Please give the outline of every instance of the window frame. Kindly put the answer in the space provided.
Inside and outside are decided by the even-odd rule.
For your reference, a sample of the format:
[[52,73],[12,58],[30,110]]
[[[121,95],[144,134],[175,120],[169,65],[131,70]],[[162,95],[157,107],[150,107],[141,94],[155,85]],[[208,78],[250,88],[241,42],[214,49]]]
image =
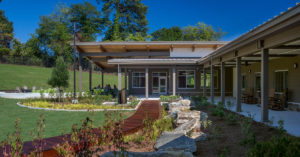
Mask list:
[[[241,88],[242,87],[241,89],[244,90],[246,90],[247,86],[247,76],[244,72],[241,76],[242,78],[241,82],[242,84]],[[243,78],[245,78],[244,82],[245,80],[244,84],[245,82],[244,86],[245,85],[243,88]]]
[[[144,87],[140,87],[134,86],[134,78],[137,77],[135,78],[140,78],[144,77],[146,80],[145,76],[145,72],[132,72],[132,88],[145,88],[145,85]],[[138,76],[134,76],[134,73],[140,73],[138,74],[143,73],[144,75],[139,76],[141,75]],[[140,82],[139,81],[139,83],[140,83]]]
[[[177,84],[177,88],[180,89],[195,89],[196,87],[196,79],[195,70],[178,70],[177,73],[177,78],[175,79],[178,79]],[[194,83],[194,87],[192,88],[188,88],[187,85],[187,77],[186,76],[188,75],[185,75],[186,83],[185,82],[186,85],[185,86],[187,87],[183,88],[179,87],[179,77],[182,76],[178,74],[182,71],[186,72],[189,71],[193,71]]]
[[[217,81],[216,84],[213,85],[215,86],[214,89],[219,89],[219,71],[216,69],[214,69],[214,72],[216,72],[216,79],[213,80],[215,81],[216,80]],[[204,74],[205,73],[201,72],[200,77],[200,89],[203,89],[204,87]],[[208,87],[208,81],[211,81],[211,79],[207,79],[207,76],[206,79],[206,85],[207,83],[206,89],[209,89],[210,88],[210,84]],[[211,73],[206,73],[206,75],[209,74]],[[202,78],[203,80],[203,85],[202,82]]]
[[[287,85],[286,83],[285,85],[286,79],[288,80],[288,70],[275,70],[274,73],[274,87],[276,95],[277,94],[279,94],[283,93],[283,92],[287,87],[288,89],[288,81],[287,80]],[[283,91],[278,91],[277,90],[277,82],[276,73],[278,73],[281,72],[283,73],[283,80],[284,78],[283,83]],[[287,72],[287,75],[285,75],[285,72]]]

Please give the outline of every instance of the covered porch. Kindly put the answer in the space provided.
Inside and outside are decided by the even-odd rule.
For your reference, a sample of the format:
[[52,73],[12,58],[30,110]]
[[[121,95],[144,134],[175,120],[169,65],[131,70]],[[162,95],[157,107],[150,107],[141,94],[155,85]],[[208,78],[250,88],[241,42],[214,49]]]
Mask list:
[[[270,120],[272,111],[268,108],[277,109],[286,109],[290,103],[300,103],[300,81],[297,79],[300,78],[300,73],[298,65],[300,62],[300,7],[299,5],[257,27],[209,55],[204,59],[197,62],[212,72],[216,69],[220,69],[221,77],[220,101],[224,104],[227,101],[225,95],[225,87],[229,85],[225,83],[226,74],[225,69],[232,68],[234,73],[228,75],[233,75],[232,83],[235,108],[233,109],[237,112],[242,112],[244,107],[243,102],[247,102],[249,104],[259,104],[260,115],[259,117],[261,121],[266,122]],[[216,102],[214,88],[210,88],[211,95],[209,98],[211,102]],[[214,83],[214,77],[211,77],[211,82]],[[279,112],[274,111],[275,115]]]

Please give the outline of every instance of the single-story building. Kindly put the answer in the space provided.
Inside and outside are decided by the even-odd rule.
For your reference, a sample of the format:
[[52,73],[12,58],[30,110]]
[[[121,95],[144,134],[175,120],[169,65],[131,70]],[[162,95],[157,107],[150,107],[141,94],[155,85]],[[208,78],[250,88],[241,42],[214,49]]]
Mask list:
[[225,101],[225,96],[232,96],[236,98],[237,111],[241,111],[241,105],[242,95],[247,92],[257,99],[261,105],[262,111],[262,121],[268,121],[268,112],[269,98],[271,94],[283,95],[286,90],[288,103],[300,103],[300,70],[299,66],[300,62],[300,4],[298,4],[292,8],[244,34],[231,42],[217,41],[156,41],[134,42],[76,42],[76,48],[79,54],[79,58],[85,57],[100,68],[104,72],[118,72],[119,79],[118,88],[121,91],[121,74],[125,75],[125,88],[132,94],[144,94],[147,99],[151,95],[197,95],[210,96],[211,101],[214,102],[214,96],[221,96],[223,105]]

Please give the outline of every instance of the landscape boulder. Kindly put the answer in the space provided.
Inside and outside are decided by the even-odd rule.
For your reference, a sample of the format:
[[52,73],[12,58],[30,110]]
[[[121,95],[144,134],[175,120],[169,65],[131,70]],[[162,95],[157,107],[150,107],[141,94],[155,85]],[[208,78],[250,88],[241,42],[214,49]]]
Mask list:
[[193,119],[200,120],[201,114],[201,112],[199,111],[187,111],[185,112],[177,112],[177,114],[176,125],[180,125],[189,121]]
[[155,149],[159,151],[179,151],[192,152],[196,152],[197,146],[196,148],[196,144],[194,140],[188,137],[183,133],[169,132],[163,132],[159,138],[157,140],[155,145],[154,146]]
[[195,119],[192,119],[178,126],[173,132],[176,133],[184,133],[186,136],[186,134],[194,129],[200,129],[200,127],[201,125],[199,120]]
[[196,141],[205,141],[207,138],[207,134],[204,133],[200,131],[198,132],[192,132],[189,137],[195,140]]
[[173,102],[169,104],[168,109],[169,107],[169,112],[174,113],[176,113],[180,111],[189,110],[190,108],[190,106],[185,106],[183,105],[179,102]]
[[181,100],[178,102],[184,106],[190,106],[191,105],[191,101],[187,99],[183,99],[185,100]]

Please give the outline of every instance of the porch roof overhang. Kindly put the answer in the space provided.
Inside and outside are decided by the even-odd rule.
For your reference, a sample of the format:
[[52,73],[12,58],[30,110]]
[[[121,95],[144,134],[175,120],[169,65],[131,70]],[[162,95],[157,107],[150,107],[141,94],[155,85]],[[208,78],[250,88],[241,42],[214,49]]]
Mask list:
[[156,59],[112,59],[108,60],[108,64],[117,65],[196,65],[196,64],[199,59],[200,58],[168,58],[162,59],[158,58]]
[[300,54],[300,3],[297,3],[293,8],[289,8],[286,12],[283,12],[279,15],[267,21],[234,40],[198,61],[198,64],[204,65],[204,67],[208,67],[212,64],[214,65],[219,64],[222,62],[230,62],[235,61],[236,57],[241,57],[243,61],[251,63],[260,60],[260,53],[262,49],[269,49],[270,57],[272,59],[283,57],[292,57]]
[[[147,59],[151,58],[153,60],[146,60],[147,63],[151,64],[155,61],[155,64],[164,64],[169,63],[173,64],[177,63],[182,64],[196,64],[196,61],[191,59],[185,60],[169,60],[164,60],[162,61],[158,59],[166,59],[171,58],[170,54],[173,50],[173,48],[192,48],[190,49],[199,48],[212,48],[216,50],[229,42],[223,41],[145,41],[141,42],[137,41],[125,41],[123,42],[76,42],[76,48],[80,56],[81,57],[85,57],[92,61],[95,64],[102,69],[115,69],[118,67],[112,61],[121,61],[112,59],[133,59],[131,60],[122,60],[122,64],[133,64],[128,61],[136,61],[140,62],[143,60],[133,60],[136,59]],[[109,64],[108,60],[112,60]],[[200,58],[193,58],[197,60]]]

